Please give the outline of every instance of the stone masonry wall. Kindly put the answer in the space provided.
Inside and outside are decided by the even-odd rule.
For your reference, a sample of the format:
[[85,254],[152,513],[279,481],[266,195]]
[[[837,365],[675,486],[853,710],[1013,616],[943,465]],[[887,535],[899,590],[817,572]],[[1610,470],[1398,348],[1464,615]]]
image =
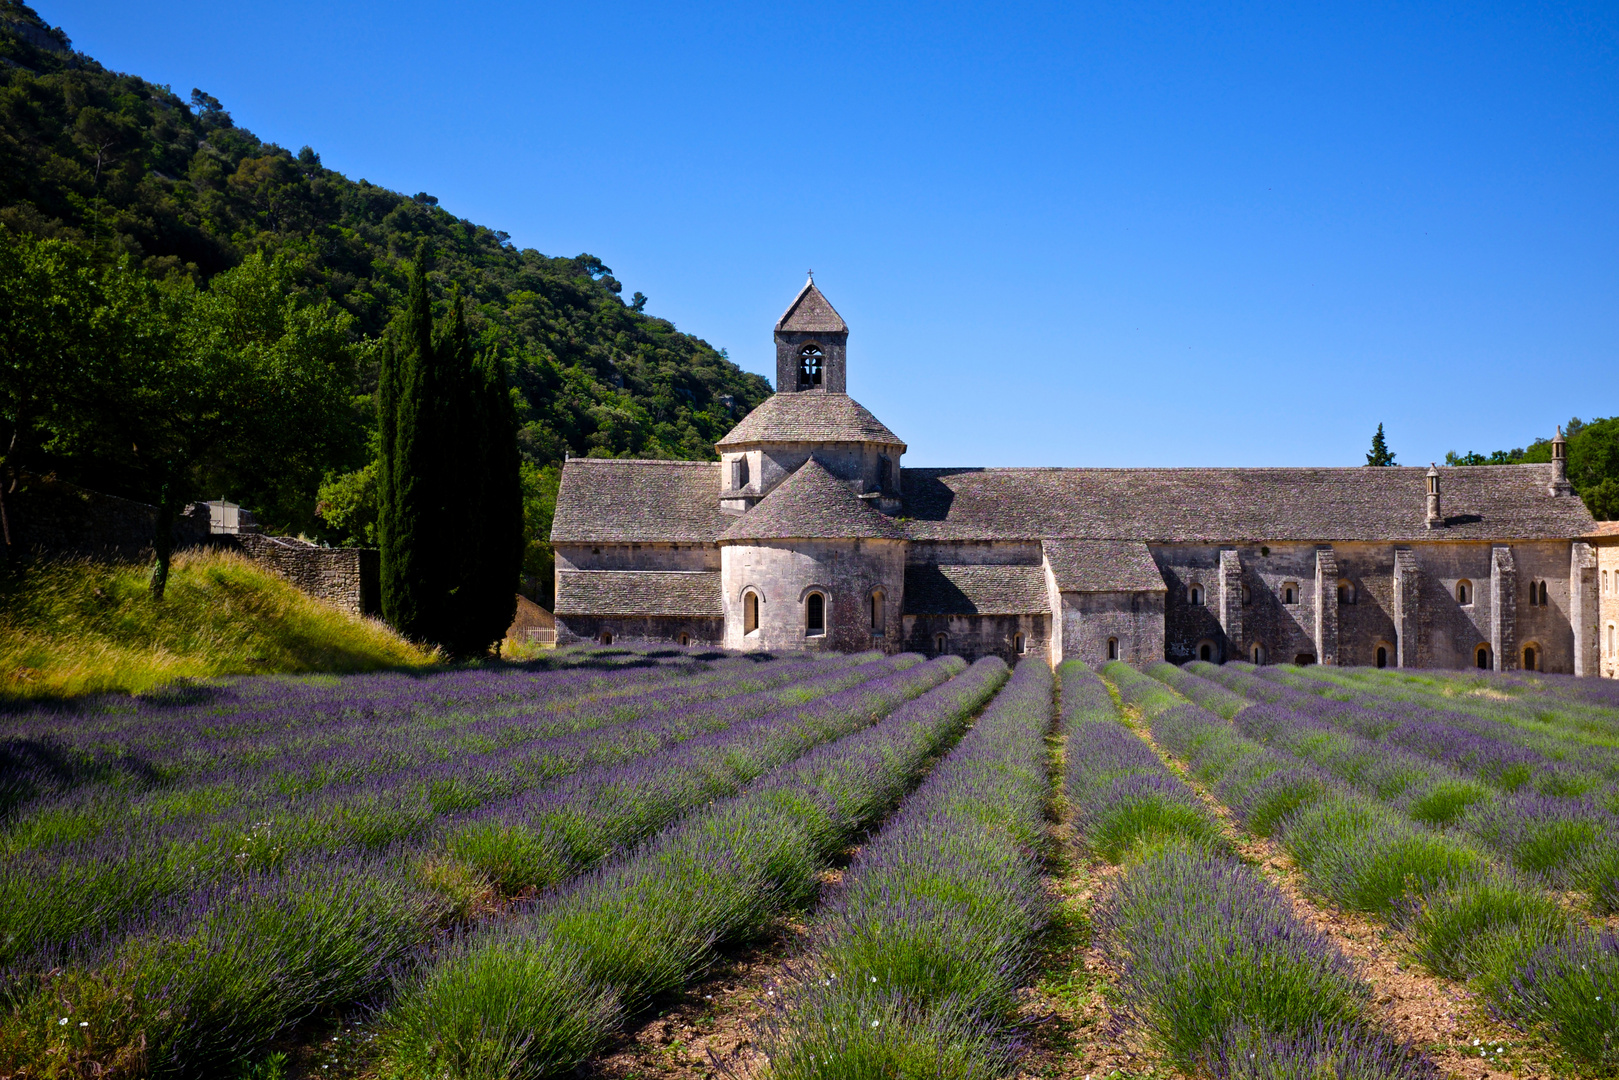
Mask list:
[[723,639],[723,620],[717,617],[687,616],[605,616],[559,615],[555,617],[557,645],[562,645],[590,641],[603,642],[609,634],[613,643],[628,642],[685,645],[704,645],[719,646]]
[[236,548],[249,558],[289,581],[303,591],[355,615],[380,615],[380,555],[376,550],[349,548],[328,548],[289,538],[245,533],[232,537],[220,537],[221,545]]
[[[947,654],[959,656],[969,661],[992,655],[1012,664],[1028,657],[1050,660],[1050,617],[1044,614],[1034,615],[909,615],[904,617],[904,649],[928,656]],[[946,646],[942,654],[937,646],[937,635],[946,634]],[[1019,634],[1023,635],[1024,651],[1019,653],[1015,645]]]

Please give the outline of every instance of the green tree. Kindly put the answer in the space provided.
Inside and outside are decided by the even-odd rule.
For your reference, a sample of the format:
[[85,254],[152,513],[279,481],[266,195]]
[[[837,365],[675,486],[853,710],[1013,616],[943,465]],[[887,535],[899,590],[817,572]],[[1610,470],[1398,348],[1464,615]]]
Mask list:
[[184,505],[205,494],[228,494],[273,510],[282,500],[313,492],[326,461],[351,449],[360,435],[351,402],[357,371],[349,317],[327,302],[306,303],[289,289],[290,266],[255,253],[239,267],[218,276],[204,292],[183,281],[164,290],[166,306],[178,320],[171,344],[142,353],[103,383],[106,394],[97,410],[106,430],[119,436],[101,457],[120,457],[125,443],[132,468],[158,505],[151,586],[154,597],[161,600],[168,578],[174,520]]
[[1392,466],[1397,464],[1394,453],[1389,450],[1383,430],[1383,426],[1380,422],[1372,439],[1371,447],[1366,456],[1366,465],[1375,467]]
[[462,299],[456,294],[440,333],[435,335],[422,250],[413,269],[410,303],[394,334],[380,377],[379,537],[382,556],[382,599],[385,618],[407,636],[439,645],[455,656],[479,656],[502,636],[512,617],[523,552],[523,503],[514,411],[505,366],[490,352],[480,357],[473,348]]
[[410,296],[394,329],[379,376],[379,441],[380,445],[377,530],[381,565],[381,601],[384,618],[405,636],[422,642],[435,639],[441,624],[441,598],[452,585],[444,576],[437,535],[446,507],[437,469],[442,409],[433,333],[431,306],[425,275],[425,250],[419,250],[410,274]]

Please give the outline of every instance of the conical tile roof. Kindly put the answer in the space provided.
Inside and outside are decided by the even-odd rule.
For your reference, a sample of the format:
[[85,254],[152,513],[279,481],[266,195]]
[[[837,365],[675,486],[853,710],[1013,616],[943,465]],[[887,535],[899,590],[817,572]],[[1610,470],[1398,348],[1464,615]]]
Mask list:
[[807,539],[905,539],[905,534],[900,527],[855,495],[847,482],[834,476],[812,456],[808,461],[720,535],[720,540]]

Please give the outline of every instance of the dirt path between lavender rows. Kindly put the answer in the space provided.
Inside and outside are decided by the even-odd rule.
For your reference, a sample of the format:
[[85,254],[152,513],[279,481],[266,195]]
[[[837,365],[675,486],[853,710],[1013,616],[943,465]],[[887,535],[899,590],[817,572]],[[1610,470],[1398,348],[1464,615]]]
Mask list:
[[[1376,1014],[1389,1033],[1426,1051],[1446,1076],[1470,1080],[1497,1080],[1508,1077],[1552,1077],[1569,1071],[1553,1067],[1543,1048],[1527,1043],[1519,1033],[1489,1017],[1476,995],[1462,983],[1432,975],[1416,965],[1400,952],[1401,939],[1384,923],[1361,913],[1338,910],[1312,897],[1301,869],[1278,843],[1251,835],[1236,822],[1230,810],[1176,758],[1157,744],[1137,708],[1124,706],[1132,728],[1214,813],[1236,849],[1291,901],[1299,919],[1332,939],[1372,988]],[[1505,1048],[1501,1054],[1488,1053],[1495,1047]]]

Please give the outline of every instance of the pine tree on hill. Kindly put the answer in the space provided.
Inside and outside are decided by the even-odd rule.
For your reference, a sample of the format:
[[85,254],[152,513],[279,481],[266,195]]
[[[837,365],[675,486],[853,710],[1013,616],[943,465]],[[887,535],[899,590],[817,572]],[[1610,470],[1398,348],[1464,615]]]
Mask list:
[[1384,433],[1383,426],[1380,422],[1372,440],[1370,451],[1366,454],[1366,465],[1375,467],[1392,466],[1397,464],[1394,453],[1389,450]]

